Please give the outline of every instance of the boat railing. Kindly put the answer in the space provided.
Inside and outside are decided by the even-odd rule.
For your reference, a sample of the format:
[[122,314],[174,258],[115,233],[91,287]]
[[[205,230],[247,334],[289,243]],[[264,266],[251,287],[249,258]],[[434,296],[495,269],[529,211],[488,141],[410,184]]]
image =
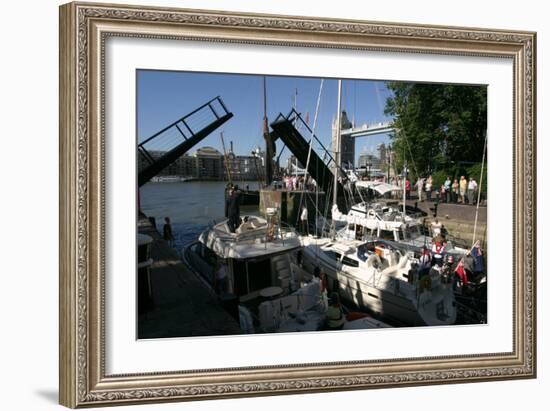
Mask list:
[[[265,224],[256,228],[252,230],[234,234],[230,237],[237,242],[242,242],[260,239],[265,241],[266,243],[271,241],[267,240],[267,235],[269,228],[269,224]],[[296,232],[291,226],[281,223],[276,225],[276,230],[277,232],[272,241],[278,239],[282,240],[283,242],[287,239],[291,238],[292,236],[296,236]]]

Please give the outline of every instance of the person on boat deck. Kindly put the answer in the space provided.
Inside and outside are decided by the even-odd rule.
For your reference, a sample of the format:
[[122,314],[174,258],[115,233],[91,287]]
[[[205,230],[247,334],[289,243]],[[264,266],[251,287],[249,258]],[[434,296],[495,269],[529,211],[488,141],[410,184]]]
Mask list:
[[363,262],[367,260],[368,256],[367,252],[365,245],[362,245],[357,248],[357,257]]
[[471,255],[473,258],[473,271],[474,277],[477,277],[484,272],[484,268],[483,255],[480,245],[480,241],[478,240],[477,240],[472,250],[471,251]]
[[227,210],[228,224],[230,232],[233,234],[238,227],[240,223],[240,193],[237,185],[231,189],[227,201]]
[[327,310],[326,325],[327,330],[339,330],[343,328],[345,321],[345,317],[342,308],[340,304],[340,300],[339,296],[336,292],[332,292],[329,299],[329,305]]
[[320,270],[319,266],[315,266],[314,270],[313,271],[313,276],[316,278],[320,281],[321,292],[323,292],[327,290],[327,279],[326,274],[322,271]]
[[438,265],[440,268],[443,264],[443,263],[445,256],[445,244],[443,237],[439,236],[435,238],[432,246],[433,258],[433,265]]
[[432,232],[433,234],[433,239],[441,234],[442,224],[437,218],[431,223]]
[[423,246],[421,255],[419,259],[418,274],[419,272],[419,279],[428,274],[432,264],[432,259],[431,254],[427,247]]
[[449,254],[445,259],[445,261],[442,270],[442,274],[445,282],[447,283],[451,283],[453,279],[453,274],[452,267],[454,263],[454,258],[453,256]]

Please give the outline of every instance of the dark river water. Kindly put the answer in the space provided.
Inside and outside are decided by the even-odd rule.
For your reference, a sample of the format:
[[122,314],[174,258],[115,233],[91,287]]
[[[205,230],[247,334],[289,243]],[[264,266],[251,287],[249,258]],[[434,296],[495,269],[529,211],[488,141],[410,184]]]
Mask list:
[[[196,240],[201,232],[214,222],[218,222],[224,219],[224,189],[227,182],[219,181],[193,181],[181,183],[148,183],[140,188],[140,201],[142,211],[149,217],[155,217],[158,231],[162,233],[164,218],[169,217],[172,223],[173,232],[176,239],[175,246],[179,251],[185,245]],[[256,207],[241,207],[241,214],[245,212],[251,214],[258,212]],[[250,189],[257,189],[258,184],[254,182],[248,182]],[[239,186],[243,186],[247,183],[239,183]]]

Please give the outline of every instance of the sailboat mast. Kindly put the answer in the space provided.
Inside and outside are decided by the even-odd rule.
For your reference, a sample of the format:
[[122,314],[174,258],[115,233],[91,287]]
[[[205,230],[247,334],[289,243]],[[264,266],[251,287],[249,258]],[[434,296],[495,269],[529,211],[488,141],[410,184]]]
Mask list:
[[227,154],[223,135],[223,130],[220,134],[221,142],[224,155],[224,161],[226,168],[227,176],[230,184],[233,185],[231,173],[231,169],[229,163],[229,159]]
[[486,150],[487,144],[487,136],[485,136],[485,139],[482,159],[481,172],[480,177],[480,181],[478,189],[478,194],[476,206],[476,211],[475,216],[473,233],[472,246],[475,245],[476,241],[476,235],[479,209],[479,205],[481,197],[481,190],[483,182],[483,175],[485,163]]
[[338,101],[337,105],[336,132],[336,138],[334,150],[335,165],[334,170],[334,177],[333,200],[333,205],[337,205],[338,183],[338,170],[340,163],[340,157],[341,135],[341,108],[342,86],[342,80],[338,80]]
[[266,76],[263,76],[263,107],[264,111],[263,120],[263,134],[265,141],[266,146],[265,155],[265,179],[266,185],[272,184],[273,176],[273,169],[272,165],[274,153],[274,144],[271,138],[269,131],[267,113],[267,95]]
[[406,213],[406,188],[407,174],[406,161],[404,161],[403,170],[403,217],[405,217]]

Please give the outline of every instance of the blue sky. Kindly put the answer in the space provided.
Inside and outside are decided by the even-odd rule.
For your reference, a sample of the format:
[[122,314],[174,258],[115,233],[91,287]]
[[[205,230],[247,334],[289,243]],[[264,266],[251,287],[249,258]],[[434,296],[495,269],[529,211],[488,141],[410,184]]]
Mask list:
[[[190,154],[201,146],[211,146],[223,151],[219,132],[223,130],[226,148],[232,140],[236,154],[248,154],[259,144],[264,147],[262,132],[263,104],[263,76],[163,71],[137,70],[137,123],[138,141],[141,141],[218,95],[223,99],[228,110],[233,113],[234,117],[192,149]],[[292,109],[297,89],[297,110],[305,117],[309,111],[309,125],[312,126],[321,80],[317,78],[267,76],[267,109],[269,121],[273,121],[279,113],[286,114]],[[390,119],[383,114],[386,99],[390,94],[383,82],[363,80],[343,80],[342,108],[347,111],[350,120],[355,119],[356,124],[372,123]],[[316,129],[316,134],[326,147],[330,147],[331,133],[331,123],[337,111],[337,79],[325,79]],[[387,135],[356,139],[356,159],[363,152],[373,151],[379,143],[388,141]],[[281,164],[285,164],[290,153],[286,148],[281,157]],[[279,141],[277,145],[277,151],[281,150],[283,144]]]

